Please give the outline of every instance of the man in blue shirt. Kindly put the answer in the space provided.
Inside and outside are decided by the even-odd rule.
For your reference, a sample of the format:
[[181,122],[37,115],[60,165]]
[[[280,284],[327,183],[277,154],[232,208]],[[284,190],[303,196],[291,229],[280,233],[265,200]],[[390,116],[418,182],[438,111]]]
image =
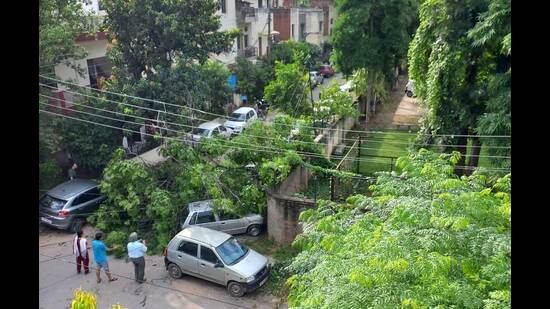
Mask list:
[[145,282],[147,279],[144,278],[144,274],[145,262],[144,256],[147,250],[144,240],[138,240],[138,236],[136,232],[132,232],[129,237],[129,242],[127,246],[128,250],[128,256],[132,261],[134,265],[135,274],[135,278],[136,282],[141,283]]
[[97,266],[96,274],[97,278],[97,283],[101,283],[100,272],[101,268],[104,268],[106,274],[110,282],[118,279],[111,276],[108,265],[107,254],[106,256],[107,251],[112,251],[112,248],[107,248],[101,239],[102,239],[103,235],[100,231],[95,234],[95,240],[92,241],[92,248],[94,256],[95,261]]

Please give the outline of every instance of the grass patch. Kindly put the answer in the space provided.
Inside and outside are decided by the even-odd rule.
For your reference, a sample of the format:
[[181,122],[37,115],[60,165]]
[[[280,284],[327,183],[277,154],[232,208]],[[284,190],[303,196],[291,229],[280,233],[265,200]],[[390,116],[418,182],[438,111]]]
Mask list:
[[382,157],[398,157],[407,155],[409,146],[414,143],[415,135],[410,134],[407,132],[395,130],[381,130],[380,133],[371,133],[365,142],[364,139],[361,146],[361,160],[359,169],[361,174],[368,175],[372,175],[376,172],[381,171],[389,171],[395,168],[395,159],[387,158]]

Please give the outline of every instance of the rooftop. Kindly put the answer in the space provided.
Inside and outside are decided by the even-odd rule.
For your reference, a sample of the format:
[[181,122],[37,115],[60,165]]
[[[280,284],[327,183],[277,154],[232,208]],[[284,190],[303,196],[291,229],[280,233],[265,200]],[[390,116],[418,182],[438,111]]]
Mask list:
[[188,227],[179,232],[177,236],[185,237],[191,239],[216,247],[220,245],[227,240],[232,237],[231,235],[218,231],[202,227],[196,226],[191,226],[193,227]]

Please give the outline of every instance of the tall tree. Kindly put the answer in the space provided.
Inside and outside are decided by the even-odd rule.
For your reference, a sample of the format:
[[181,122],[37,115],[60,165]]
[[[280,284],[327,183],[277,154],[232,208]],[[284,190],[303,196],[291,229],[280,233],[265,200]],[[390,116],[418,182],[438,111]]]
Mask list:
[[417,18],[416,16],[417,0],[336,0],[338,15],[333,31],[332,39],[333,49],[332,59],[345,75],[350,75],[355,70],[363,68],[367,70],[368,87],[367,102],[372,102],[374,84],[380,78],[389,84],[393,83],[395,68],[406,56],[406,52]]
[[[420,9],[420,25],[411,44],[409,51],[410,73],[415,82],[415,92],[425,103],[430,111],[424,120],[422,132],[425,139],[434,140],[429,134],[455,134],[459,137],[448,136],[436,139],[445,144],[454,144],[456,149],[463,154],[459,166],[464,165],[468,141],[466,135],[476,134],[478,125],[481,130],[497,132],[485,122],[478,123],[485,112],[491,95],[488,89],[502,93],[506,102],[506,83],[501,83],[499,88],[493,86],[497,81],[495,74],[505,74],[510,68],[511,58],[503,52],[503,46],[510,37],[506,33],[509,23],[510,10],[500,9],[506,3],[493,0],[470,0],[465,3],[459,3],[441,0],[424,1]],[[473,138],[473,155],[479,155],[479,139]],[[501,122],[500,131],[505,131],[508,126],[505,120]],[[489,12],[491,6],[500,12],[494,14]],[[499,103],[493,104],[500,112],[502,99]],[[476,166],[478,161],[473,159],[469,163]],[[504,118],[506,118],[506,108],[504,104]],[[488,87],[491,82],[492,87]]]
[[278,62],[277,61],[275,69],[275,79],[269,82],[264,91],[266,99],[276,107],[281,109],[285,113],[297,117],[297,116],[310,114],[312,110],[312,106],[308,104],[307,95],[309,91],[309,85],[308,83],[309,75],[305,73],[304,67],[297,61],[294,62],[289,64]]
[[121,62],[128,71],[128,73],[136,79],[140,78],[143,72],[151,74],[156,66],[169,67],[175,59],[183,59],[187,61],[198,60],[201,64],[206,61],[211,53],[219,53],[228,51],[236,34],[235,32],[219,31],[220,25],[220,17],[216,13],[219,1],[213,0],[113,0],[105,4],[108,15],[106,22],[111,36],[116,40],[115,47],[120,49]]
[[82,2],[75,0],[41,0],[39,3],[39,63],[40,67],[39,72],[45,74],[53,72],[53,66],[61,62],[70,58],[78,59],[84,57],[85,53],[83,48],[75,44],[75,38],[80,34],[85,32],[89,29],[87,21],[87,14],[83,11]]

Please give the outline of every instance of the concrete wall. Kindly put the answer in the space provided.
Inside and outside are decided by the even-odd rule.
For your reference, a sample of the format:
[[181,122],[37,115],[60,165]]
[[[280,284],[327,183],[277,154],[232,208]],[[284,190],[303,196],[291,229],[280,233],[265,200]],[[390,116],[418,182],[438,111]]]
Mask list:
[[298,219],[300,212],[306,209],[316,207],[314,201],[309,199],[303,199],[290,196],[303,189],[307,188],[310,175],[307,169],[301,166],[297,166],[290,174],[287,179],[278,186],[272,191],[267,193],[267,229],[269,238],[281,244],[288,244],[292,242],[297,234],[301,233],[301,229],[298,223]]
[[[105,57],[107,49],[107,40],[95,40],[93,41],[80,42],[77,44],[84,48],[88,54],[85,59],[77,60],[73,60],[69,59],[70,63],[80,66],[83,70],[84,75],[79,75],[77,71],[72,68],[71,66],[64,63],[59,64],[55,66],[55,73],[58,78],[64,80],[70,80],[82,85],[90,86],[90,81],[88,73],[87,60],[96,58]],[[63,89],[62,85],[58,85],[60,89]]]
[[356,118],[351,117],[340,119],[340,120],[329,127],[330,128],[323,129],[322,133],[317,136],[315,140],[317,142],[321,142],[325,144],[324,153],[328,159],[336,147],[344,141],[346,131],[354,127],[356,122]]
[[[235,0],[226,0],[226,13],[222,13],[220,9],[217,13],[220,17],[221,24],[220,29],[221,31],[225,31],[237,28],[236,11],[236,7]],[[237,55],[237,39],[235,39],[232,46],[230,51],[226,53],[222,53],[217,55],[212,55],[212,58],[217,60],[225,64],[231,64],[235,63],[235,59]]]
[[280,244],[290,244],[302,230],[298,220],[300,213],[306,209],[315,208],[316,206],[313,200],[285,196],[275,193],[270,192],[268,195],[268,211],[267,215],[268,225],[268,238]]

